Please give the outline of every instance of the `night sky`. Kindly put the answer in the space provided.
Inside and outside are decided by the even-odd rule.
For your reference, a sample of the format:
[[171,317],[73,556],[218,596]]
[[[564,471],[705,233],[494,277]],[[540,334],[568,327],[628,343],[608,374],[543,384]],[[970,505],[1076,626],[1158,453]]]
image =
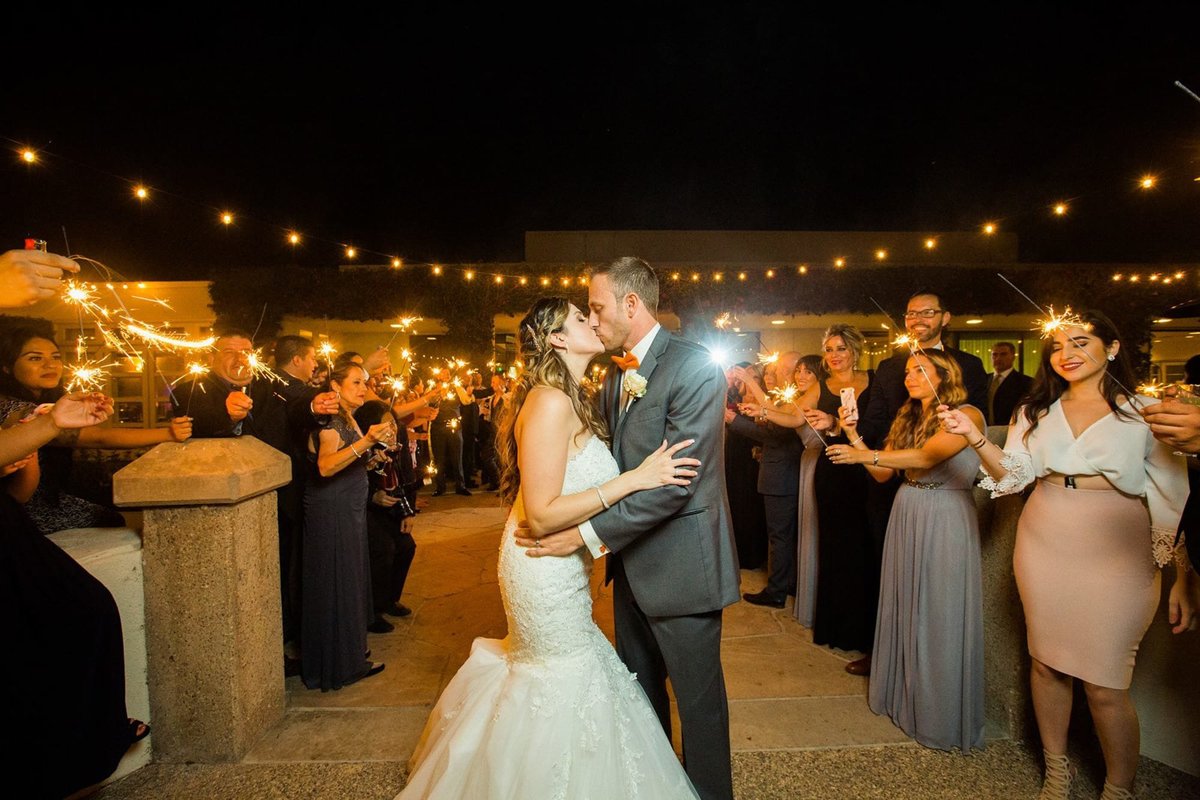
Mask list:
[[[411,262],[521,260],[526,229],[973,230],[990,218],[1019,235],[1024,261],[1200,261],[1200,104],[1172,84],[1178,79],[1200,94],[1199,20],[1192,4],[1147,4],[1121,17],[1097,18],[1096,10],[1014,12],[1001,5],[959,4],[938,12],[875,13],[860,5],[833,19],[775,4],[730,4],[730,11],[704,11],[697,3],[559,6],[539,14],[461,6],[431,14],[367,15],[329,5],[318,15],[257,20],[209,12],[182,26],[112,10],[32,22],[7,42],[3,136],[14,153],[2,163],[3,242],[12,247],[33,233],[62,253],[64,225],[73,251],[99,259],[132,278],[204,278],[211,267],[332,266],[345,259],[332,240],[402,257]],[[15,155],[19,143],[44,151],[41,163],[27,168]],[[116,176],[146,183],[153,195],[142,205]],[[1055,219],[1047,208],[1058,199],[1073,200],[1067,219]],[[1142,193],[1135,182],[1145,172],[1159,175],[1159,189]],[[294,254],[283,237],[290,226],[307,238]],[[237,213],[237,224],[225,229],[216,218],[222,207]]]

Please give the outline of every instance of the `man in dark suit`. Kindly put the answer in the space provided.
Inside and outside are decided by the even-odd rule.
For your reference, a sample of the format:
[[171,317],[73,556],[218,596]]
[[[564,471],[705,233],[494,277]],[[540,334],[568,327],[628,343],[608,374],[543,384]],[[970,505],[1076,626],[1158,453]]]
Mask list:
[[1010,342],[999,342],[992,346],[991,357],[994,371],[988,375],[988,405],[986,412],[989,425],[1006,425],[1010,424],[1017,406],[1033,384],[1032,378],[1014,369],[1016,346]]
[[[969,404],[986,412],[988,379],[982,363],[978,357],[945,345],[941,338],[952,317],[936,290],[920,289],[909,298],[904,316],[905,329],[917,348],[927,350],[941,350],[958,364],[962,371]],[[860,411],[858,432],[872,448],[881,448],[896,414],[910,397],[903,381],[910,352],[906,347],[878,365],[871,389],[871,395],[866,409]],[[868,482],[868,512],[873,538],[874,567],[877,573],[881,563],[884,540],[894,498],[900,482],[898,478],[886,483]],[[852,674],[869,675],[871,659],[869,655],[846,665],[846,670]]]
[[[743,599],[755,605],[783,608],[788,594],[795,591],[796,577],[798,494],[799,471],[803,445],[795,430],[778,426],[763,419],[755,422],[744,416],[727,410],[724,417],[731,430],[762,444],[762,453],[758,477],[757,491],[763,498],[769,548],[768,583],[762,592],[743,594]],[[779,387],[792,382],[792,375],[801,356],[799,352],[789,352],[781,355],[772,367]]]
[[[590,323],[607,348],[626,352],[619,365],[610,368],[602,386],[601,409],[612,435],[612,453],[622,470],[638,465],[666,439],[673,443],[695,440],[683,453],[701,460],[698,476],[687,485],[634,493],[577,527],[541,538],[534,555],[565,556],[586,545],[594,557],[608,555],[607,578],[612,581],[617,652],[643,688],[670,739],[671,721],[668,676],[676,699],[681,724],[685,770],[703,800],[732,800],[728,704],[720,658],[722,609],[739,600],[739,573],[725,487],[723,447],[726,379],[705,348],[669,334],[657,322],[658,280],[650,265],[638,258],[624,258],[592,270],[589,276]],[[518,545],[534,547],[533,538],[519,537]]]
[[339,411],[335,392],[320,393],[306,384],[317,364],[312,341],[298,337],[281,337],[273,357],[279,373],[276,378],[252,375],[248,360],[254,350],[250,335],[242,329],[218,329],[208,373],[194,382],[184,382],[176,393],[180,411],[186,410],[193,420],[193,435],[198,438],[253,436],[288,456],[292,462],[293,481],[277,491],[280,557],[281,603],[285,643],[299,640],[299,589],[294,579],[303,517],[303,479],[306,473],[305,434],[328,421],[328,415]]

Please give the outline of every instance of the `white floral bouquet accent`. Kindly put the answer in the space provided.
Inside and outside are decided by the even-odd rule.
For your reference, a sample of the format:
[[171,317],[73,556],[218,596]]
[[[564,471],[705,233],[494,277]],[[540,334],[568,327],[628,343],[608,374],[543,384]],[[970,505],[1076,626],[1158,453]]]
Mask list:
[[644,396],[647,388],[647,379],[633,371],[625,372],[622,385],[623,390],[632,398],[640,398]]

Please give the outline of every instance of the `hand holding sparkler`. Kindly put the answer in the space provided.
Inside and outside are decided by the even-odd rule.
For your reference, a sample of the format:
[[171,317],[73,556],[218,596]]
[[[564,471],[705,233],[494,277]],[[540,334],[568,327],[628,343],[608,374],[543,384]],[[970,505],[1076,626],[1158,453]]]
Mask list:
[[182,416],[171,419],[169,430],[171,437],[174,442],[180,443],[184,442],[192,436],[192,421],[190,417]]
[[107,420],[113,410],[113,399],[99,392],[65,394],[52,405],[39,406],[38,413],[48,414],[56,427],[60,429],[71,429],[88,427],[102,423]]
[[385,347],[381,346],[364,358],[363,367],[370,376],[375,376],[384,371],[390,369],[390,357],[388,351]]
[[225,406],[228,414],[231,421],[235,423],[242,421],[250,414],[253,406],[253,400],[246,394],[242,391],[236,389],[228,394],[225,400]]
[[36,250],[11,250],[0,254],[0,306],[13,308],[26,306],[57,296],[62,286],[61,278],[64,272],[79,273],[79,264],[65,257]]
[[318,394],[311,400],[310,409],[314,415],[320,416],[337,414],[339,409],[339,400],[338,393],[334,391],[330,391]]
[[950,433],[966,437],[969,442],[977,442],[983,435],[967,414],[956,408],[952,408],[942,403],[938,408],[938,416],[944,430]]
[[1200,453],[1200,406],[1172,400],[1144,407],[1139,410],[1156,438],[1168,445],[1190,454]]
[[814,408],[803,409],[803,415],[810,426],[816,432],[834,431],[836,420],[831,414],[826,413]]

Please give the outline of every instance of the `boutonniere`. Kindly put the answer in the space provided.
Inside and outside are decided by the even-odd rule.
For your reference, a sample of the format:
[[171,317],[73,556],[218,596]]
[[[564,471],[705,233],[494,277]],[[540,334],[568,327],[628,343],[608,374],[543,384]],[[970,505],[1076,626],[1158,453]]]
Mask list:
[[647,382],[646,378],[632,371],[625,373],[622,384],[623,390],[633,398],[640,398],[644,396],[647,386]]

